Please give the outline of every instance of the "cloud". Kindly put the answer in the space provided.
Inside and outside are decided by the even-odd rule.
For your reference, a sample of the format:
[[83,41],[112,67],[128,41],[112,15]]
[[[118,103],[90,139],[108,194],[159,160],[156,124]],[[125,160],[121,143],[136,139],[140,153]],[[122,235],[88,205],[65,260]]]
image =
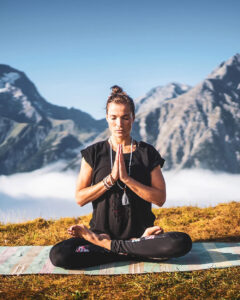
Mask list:
[[76,172],[70,171],[65,172],[61,172],[57,171],[62,167],[62,163],[57,163],[31,172],[23,173],[19,173],[12,175],[8,176],[0,175],[0,193],[2,193],[15,198],[16,199],[21,199],[23,198],[31,200],[42,199],[42,200],[51,198],[53,199],[66,200],[73,201],[75,197],[75,188],[77,176]]
[[[6,221],[17,222],[24,220],[40,217],[47,218],[57,218],[67,216],[77,216],[87,214],[92,211],[91,203],[83,207],[79,207],[75,201],[75,187],[78,174],[74,171],[60,172],[61,164],[57,163],[41,169],[32,172],[15,174],[8,176],[0,176],[0,200],[1,204],[0,211],[0,217],[1,221]],[[239,186],[240,178],[240,174],[216,173],[206,170],[192,169],[194,170],[168,171],[163,171],[167,189],[167,199],[163,207],[184,206],[197,206],[201,207],[214,206],[220,203],[235,201],[240,201]]]
[[202,207],[213,206],[217,205],[219,203],[234,201],[240,201],[239,186],[240,178],[240,174],[233,174],[217,172],[213,172],[208,170],[198,169],[187,169],[176,172],[177,171],[162,172],[165,178],[167,190],[167,200],[164,205],[165,207],[189,205]]

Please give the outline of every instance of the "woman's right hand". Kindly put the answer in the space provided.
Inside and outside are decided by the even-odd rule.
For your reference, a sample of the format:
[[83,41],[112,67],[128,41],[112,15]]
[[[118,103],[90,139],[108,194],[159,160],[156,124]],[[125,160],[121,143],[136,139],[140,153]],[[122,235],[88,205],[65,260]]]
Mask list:
[[120,145],[118,145],[115,159],[112,170],[111,175],[115,183],[118,180],[119,176],[119,157],[120,149]]

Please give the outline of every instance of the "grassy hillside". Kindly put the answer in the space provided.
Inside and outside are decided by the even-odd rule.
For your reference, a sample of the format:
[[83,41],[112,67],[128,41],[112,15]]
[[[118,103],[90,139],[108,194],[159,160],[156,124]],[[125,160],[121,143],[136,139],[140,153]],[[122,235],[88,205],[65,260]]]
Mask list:
[[[0,276],[0,299],[107,299],[137,299],[141,298],[148,299],[214,299],[240,299],[240,267],[232,267],[234,268],[217,269],[188,272],[162,273],[141,275],[96,276],[76,275],[35,275],[13,276]],[[240,202],[232,202],[227,204],[220,204],[215,207],[204,208],[192,207],[164,208],[154,209],[156,217],[155,224],[164,228],[165,232],[175,230],[187,232],[194,242],[199,241],[211,241],[240,242]],[[69,237],[66,230],[71,225],[81,222],[87,225],[92,216],[88,215],[80,218],[62,218],[56,221],[40,219],[19,224],[0,224],[0,246],[27,245],[51,245]]]

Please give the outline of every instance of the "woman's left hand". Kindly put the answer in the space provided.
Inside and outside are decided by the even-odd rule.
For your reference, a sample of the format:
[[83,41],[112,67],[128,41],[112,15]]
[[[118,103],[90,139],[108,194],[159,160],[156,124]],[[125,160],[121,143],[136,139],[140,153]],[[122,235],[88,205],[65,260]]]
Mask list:
[[119,145],[120,149],[119,158],[119,176],[120,180],[124,183],[128,178],[129,176],[127,172],[124,160],[122,149],[122,145]]

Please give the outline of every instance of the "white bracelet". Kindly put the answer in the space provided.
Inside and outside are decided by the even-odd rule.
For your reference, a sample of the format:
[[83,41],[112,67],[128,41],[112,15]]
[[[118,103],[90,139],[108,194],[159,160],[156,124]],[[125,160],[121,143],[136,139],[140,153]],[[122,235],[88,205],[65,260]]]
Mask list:
[[108,186],[107,179],[108,176],[107,175],[104,179],[103,177],[103,182],[106,189],[108,190],[112,187],[109,185]]

